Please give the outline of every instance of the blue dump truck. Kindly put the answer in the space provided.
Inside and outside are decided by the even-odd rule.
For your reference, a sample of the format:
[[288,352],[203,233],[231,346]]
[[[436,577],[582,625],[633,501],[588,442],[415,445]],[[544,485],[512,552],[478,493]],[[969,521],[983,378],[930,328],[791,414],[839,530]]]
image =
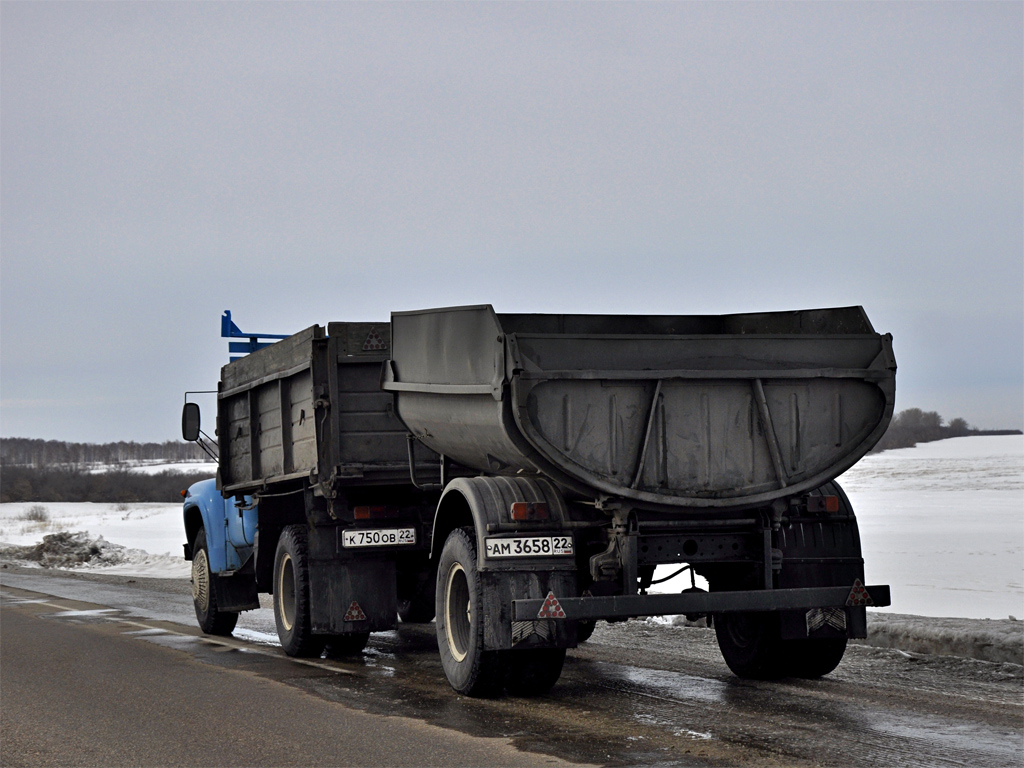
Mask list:
[[[705,615],[711,618],[724,660],[734,674],[747,678],[819,677],[838,666],[849,639],[866,636],[866,606],[890,605],[888,586],[866,585],[855,511],[835,479],[878,442],[893,415],[896,367],[890,335],[876,333],[861,307],[714,316],[638,316],[498,313],[485,305],[393,313],[389,323],[341,322],[312,327],[274,342],[232,342],[233,351],[250,352],[223,367],[217,391],[216,433],[217,477],[189,488],[184,507],[185,557],[191,561],[196,616],[205,633],[230,634],[240,612],[259,607],[259,593],[271,594],[281,646],[289,656],[359,653],[371,632],[393,629],[397,622],[434,622],[443,671],[454,690],[472,696],[539,695],[557,683],[567,650],[586,640],[597,621],[670,614]],[[650,594],[656,567],[672,565],[707,579],[709,592],[693,586],[678,594]],[[199,407],[187,401],[182,422],[185,439],[202,441]]]

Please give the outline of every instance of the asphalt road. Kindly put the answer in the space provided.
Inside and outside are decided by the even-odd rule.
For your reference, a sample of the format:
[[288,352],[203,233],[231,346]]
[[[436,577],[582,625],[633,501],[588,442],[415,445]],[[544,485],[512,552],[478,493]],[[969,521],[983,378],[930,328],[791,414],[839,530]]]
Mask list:
[[173,625],[133,619],[101,606],[4,588],[1,626],[0,685],[2,692],[0,762],[4,766],[86,766],[303,765],[460,766],[467,765],[550,766],[567,764],[552,757],[518,751],[505,739],[475,737],[408,718],[382,718],[304,691],[319,678],[345,678],[348,672],[315,664],[297,664],[275,653],[247,653],[244,643],[210,644]]
[[723,666],[710,630],[653,626],[639,622],[600,626],[593,639],[570,654],[562,678],[550,694],[534,699],[472,700],[453,693],[441,673],[431,625],[400,625],[397,631],[374,634],[364,654],[350,660],[292,660],[271,644],[265,611],[247,613],[235,638],[204,638],[192,620],[188,584],[167,580],[59,576],[26,569],[0,570],[0,763],[4,765],[557,765],[565,762],[614,765],[1017,766],[1024,762],[1024,684],[1020,666],[944,657],[925,657],[884,649],[852,646],[839,670],[823,680],[766,683],[738,680]]

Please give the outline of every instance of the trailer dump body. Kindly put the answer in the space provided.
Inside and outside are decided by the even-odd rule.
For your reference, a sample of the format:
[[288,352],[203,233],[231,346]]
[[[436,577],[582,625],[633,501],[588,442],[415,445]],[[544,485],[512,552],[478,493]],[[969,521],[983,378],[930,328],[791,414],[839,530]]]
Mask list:
[[876,334],[861,307],[718,316],[499,315],[485,305],[392,314],[393,353],[384,373],[383,389],[395,392],[398,415],[423,444],[465,466],[492,474],[541,474],[584,496],[631,499],[649,505],[727,509],[757,506],[817,488],[849,468],[881,438],[893,413],[896,369],[889,335]]

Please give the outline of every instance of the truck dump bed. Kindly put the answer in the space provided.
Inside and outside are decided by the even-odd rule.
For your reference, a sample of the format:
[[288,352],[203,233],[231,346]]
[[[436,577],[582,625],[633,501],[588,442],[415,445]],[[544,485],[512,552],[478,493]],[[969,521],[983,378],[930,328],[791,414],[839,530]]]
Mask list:
[[397,415],[423,444],[467,467],[494,474],[538,473],[591,498],[606,496],[679,507],[734,508],[758,505],[819,487],[848,469],[881,438],[893,413],[896,367],[889,335],[876,334],[861,307],[720,316],[647,316],[496,314],[490,305],[393,313],[391,358],[385,366],[383,388],[395,393]]
[[[410,483],[409,448],[406,429],[392,412],[392,398],[380,390],[381,366],[388,357],[390,338],[388,323],[330,323],[326,329],[316,325],[240,359],[222,368],[218,400],[219,487],[225,492],[248,493],[280,483],[304,480],[331,485],[397,485]],[[421,446],[416,453],[417,468],[425,479],[438,481],[438,457]]]

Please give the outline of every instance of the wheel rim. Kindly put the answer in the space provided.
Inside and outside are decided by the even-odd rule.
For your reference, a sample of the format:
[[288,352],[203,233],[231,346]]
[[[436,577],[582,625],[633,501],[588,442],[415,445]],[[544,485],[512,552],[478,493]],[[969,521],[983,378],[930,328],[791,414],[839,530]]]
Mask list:
[[296,602],[294,564],[290,555],[285,552],[282,557],[276,587],[276,601],[278,608],[278,614],[285,630],[290,632],[295,622],[295,606]]
[[759,622],[752,617],[742,614],[735,614],[730,616],[726,625],[730,637],[734,644],[739,647],[745,648],[749,647],[758,641],[760,634],[760,629]]
[[465,659],[469,651],[471,632],[471,607],[468,580],[465,570],[458,562],[450,567],[446,580],[445,597],[445,630],[449,648],[454,659],[459,662]]
[[208,610],[210,585],[209,566],[205,550],[201,549],[193,557],[191,578],[193,599],[197,606],[204,612]]

